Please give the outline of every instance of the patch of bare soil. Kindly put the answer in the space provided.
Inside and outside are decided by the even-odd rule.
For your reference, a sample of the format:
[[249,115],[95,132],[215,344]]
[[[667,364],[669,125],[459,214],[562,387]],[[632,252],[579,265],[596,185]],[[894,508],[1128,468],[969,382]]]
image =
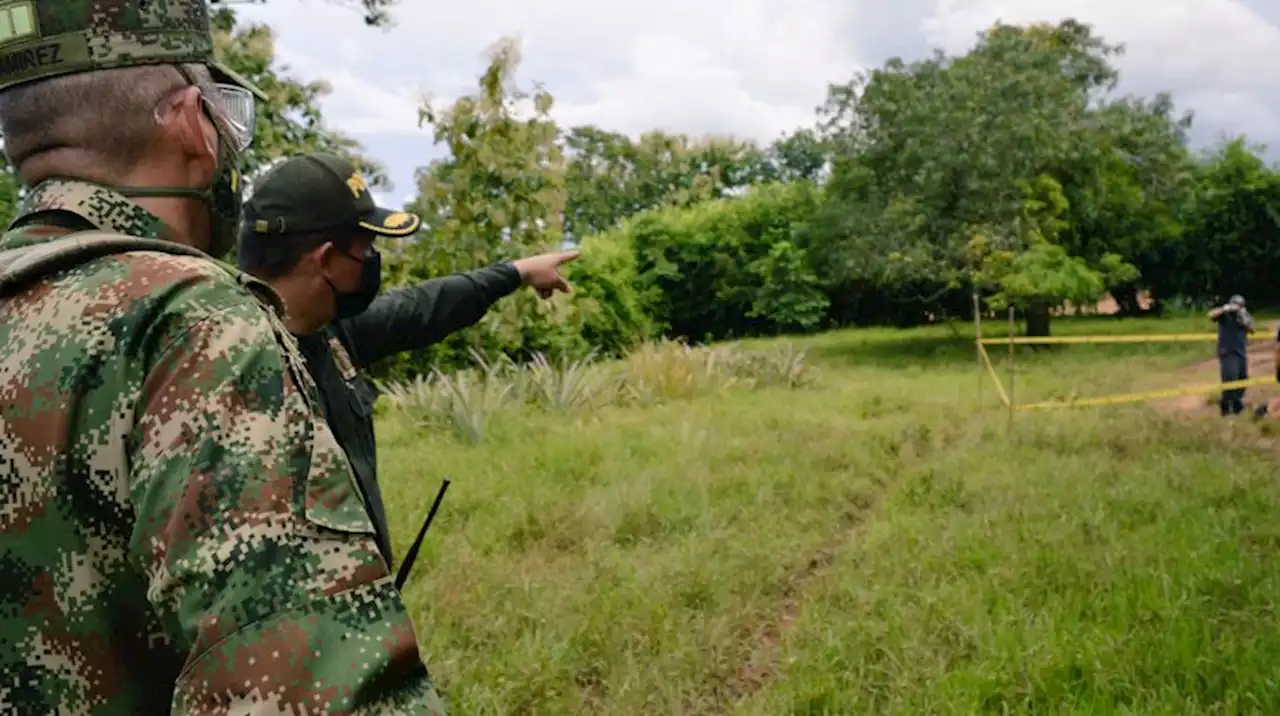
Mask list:
[[[1218,415],[1218,393],[1182,396],[1153,402],[1154,407],[1165,413],[1189,415]],[[1276,375],[1276,340],[1250,342],[1249,348],[1249,378],[1261,378]],[[1248,387],[1245,395],[1246,411],[1251,412],[1257,407],[1265,403],[1269,405],[1267,420],[1280,420],[1280,386],[1274,385]],[[1184,373],[1187,384],[1216,382],[1220,379],[1218,360],[1214,357],[1188,366]]]
[[749,659],[742,666],[732,687],[732,701],[739,701],[761,690],[776,678],[780,672],[784,637],[799,616],[801,605],[801,595],[808,587],[827,573],[832,566],[839,550],[855,533],[870,506],[859,506],[842,515],[839,526],[831,537],[801,566],[786,581],[778,610],[756,630],[756,645]]

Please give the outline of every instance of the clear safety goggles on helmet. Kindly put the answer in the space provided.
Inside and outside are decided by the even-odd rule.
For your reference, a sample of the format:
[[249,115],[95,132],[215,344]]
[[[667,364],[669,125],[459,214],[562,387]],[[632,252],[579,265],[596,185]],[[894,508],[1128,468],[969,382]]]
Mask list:
[[[191,86],[198,87],[200,98],[211,120],[218,125],[221,134],[225,134],[235,152],[241,153],[248,149],[254,137],[256,125],[256,98],[251,92],[237,85],[216,82],[212,86],[214,92],[205,91],[208,86],[195,83],[185,69],[178,67],[179,71]],[[155,108],[155,118],[157,122],[162,122],[163,101]]]
[[256,100],[253,94],[245,89],[234,85],[220,83],[216,85],[218,92],[216,97],[205,99],[217,108],[215,114],[223,121],[237,152],[243,152],[248,149],[253,140],[256,126]]

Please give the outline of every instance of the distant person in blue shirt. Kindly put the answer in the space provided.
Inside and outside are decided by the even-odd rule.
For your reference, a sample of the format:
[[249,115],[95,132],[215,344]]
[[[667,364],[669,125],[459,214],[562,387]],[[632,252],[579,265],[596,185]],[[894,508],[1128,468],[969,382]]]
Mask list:
[[[1211,310],[1208,317],[1218,324],[1217,352],[1220,365],[1221,382],[1226,383],[1248,379],[1247,343],[1249,334],[1255,331],[1254,321],[1245,307],[1245,299],[1239,295],[1233,295],[1225,305]],[[1220,400],[1220,409],[1223,416],[1235,415],[1243,412],[1245,388],[1237,388],[1223,391]]]

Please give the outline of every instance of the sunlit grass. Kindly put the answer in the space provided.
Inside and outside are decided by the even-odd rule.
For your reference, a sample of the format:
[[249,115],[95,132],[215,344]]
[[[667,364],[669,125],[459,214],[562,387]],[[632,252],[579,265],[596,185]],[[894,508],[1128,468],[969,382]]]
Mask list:
[[[1280,495],[1275,486],[1278,461],[1246,438],[1252,428],[1167,415],[1142,406],[1007,416],[988,383],[977,403],[978,374],[972,342],[937,327],[913,331],[853,331],[793,341],[791,349],[756,340],[715,358],[668,345],[619,365],[566,366],[513,388],[487,412],[476,444],[423,407],[386,410],[378,429],[384,489],[401,555],[445,476],[455,480],[406,593],[432,671],[458,714],[667,714],[1280,713],[1280,630],[1275,622],[1280,595]],[[1014,390],[1027,399],[1185,382],[1185,364],[1213,356],[1210,344],[1019,349]],[[1058,334],[1209,331],[1207,320],[1190,317],[1159,321],[1057,320]],[[594,399],[581,398],[593,369],[601,376]],[[800,358],[802,380],[787,380]]]

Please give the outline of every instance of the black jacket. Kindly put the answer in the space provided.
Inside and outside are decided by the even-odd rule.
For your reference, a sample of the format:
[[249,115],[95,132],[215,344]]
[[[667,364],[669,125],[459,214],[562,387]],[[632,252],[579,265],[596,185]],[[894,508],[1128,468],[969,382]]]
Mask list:
[[425,347],[479,321],[494,302],[518,289],[522,283],[516,268],[505,263],[461,274],[431,280],[381,295],[360,316],[336,322],[314,334],[297,338],[308,370],[317,385],[326,420],[349,458],[377,534],[378,547],[390,566],[393,556],[385,509],[377,480],[373,406],[378,394],[375,384],[363,373],[376,361],[392,354]]
[[1254,329],[1254,322],[1251,316],[1245,308],[1241,307],[1237,312],[1223,312],[1216,320],[1218,327],[1218,342],[1217,347],[1219,357],[1230,355],[1247,356],[1248,332]]

